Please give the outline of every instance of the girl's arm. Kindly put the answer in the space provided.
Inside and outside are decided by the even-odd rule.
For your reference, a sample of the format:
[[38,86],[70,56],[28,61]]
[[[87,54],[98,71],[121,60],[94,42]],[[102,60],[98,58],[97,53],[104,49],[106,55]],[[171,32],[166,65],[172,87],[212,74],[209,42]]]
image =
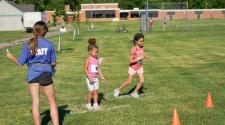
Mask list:
[[99,66],[98,70],[100,77],[104,83],[105,79],[101,71],[100,66]]
[[84,68],[85,74],[88,79],[89,79],[90,83],[94,82],[93,81],[93,80],[88,74],[88,60],[87,58],[84,66]]
[[131,54],[130,56],[129,63],[134,63],[138,61],[143,59],[145,57],[141,57],[134,59],[133,60],[133,55]]
[[144,56],[144,60],[149,60],[150,58],[150,56],[146,55]]
[[6,57],[18,65],[22,65],[18,62],[17,58],[8,51],[6,51]]

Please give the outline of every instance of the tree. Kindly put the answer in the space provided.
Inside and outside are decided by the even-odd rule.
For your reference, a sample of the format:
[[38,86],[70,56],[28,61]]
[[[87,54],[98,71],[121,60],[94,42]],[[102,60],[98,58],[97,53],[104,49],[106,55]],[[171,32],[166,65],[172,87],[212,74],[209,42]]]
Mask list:
[[75,11],[80,10],[80,6],[81,2],[80,0],[64,0],[64,3],[65,5],[68,4],[70,5],[70,9],[73,11]]

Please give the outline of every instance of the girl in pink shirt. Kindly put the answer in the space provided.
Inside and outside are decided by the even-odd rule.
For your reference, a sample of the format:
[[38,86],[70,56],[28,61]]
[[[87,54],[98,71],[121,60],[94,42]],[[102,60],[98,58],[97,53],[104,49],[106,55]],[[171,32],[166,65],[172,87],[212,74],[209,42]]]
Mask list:
[[[88,88],[87,103],[86,105],[87,109],[91,110],[92,108],[97,109],[99,109],[98,100],[98,94],[99,84],[99,80],[98,76],[100,75],[100,76],[103,81],[105,80],[102,74],[99,66],[98,53],[98,46],[96,44],[96,39],[94,38],[89,38],[88,43],[89,43],[88,48],[89,55],[85,62],[84,69],[86,76],[86,80]],[[93,108],[91,105],[91,99],[93,95],[94,101]]]
[[134,74],[138,73],[139,79],[140,80],[135,89],[131,94],[132,97],[139,98],[138,91],[142,86],[144,83],[144,79],[142,63],[143,59],[148,58],[150,57],[146,56],[145,57],[144,50],[144,45],[143,47],[144,41],[144,35],[140,33],[136,33],[133,40],[134,44],[133,48],[131,49],[129,63],[129,67],[128,71],[129,77],[128,75],[128,80],[123,83],[120,87],[114,90],[114,96],[117,97],[118,97],[121,90],[130,84],[133,78]]

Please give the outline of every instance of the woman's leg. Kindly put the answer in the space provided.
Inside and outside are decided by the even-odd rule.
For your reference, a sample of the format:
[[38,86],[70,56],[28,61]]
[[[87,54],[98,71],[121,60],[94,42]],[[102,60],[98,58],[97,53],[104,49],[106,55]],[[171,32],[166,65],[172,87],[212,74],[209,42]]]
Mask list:
[[43,90],[47,98],[49,107],[50,109],[50,113],[53,125],[59,125],[59,118],[58,109],[55,97],[55,91],[54,86],[52,83],[51,85],[45,86],[44,85]]
[[31,83],[33,84],[29,84],[29,88],[32,98],[32,114],[35,125],[40,125],[40,119],[39,104],[39,83]]
[[138,74],[139,78],[139,82],[136,87],[134,91],[134,92],[138,92],[138,91],[142,86],[144,83],[144,77],[143,73],[139,73],[141,74]]
[[129,73],[128,80],[123,83],[118,89],[119,91],[131,84],[132,78],[133,80],[133,75],[130,75]]

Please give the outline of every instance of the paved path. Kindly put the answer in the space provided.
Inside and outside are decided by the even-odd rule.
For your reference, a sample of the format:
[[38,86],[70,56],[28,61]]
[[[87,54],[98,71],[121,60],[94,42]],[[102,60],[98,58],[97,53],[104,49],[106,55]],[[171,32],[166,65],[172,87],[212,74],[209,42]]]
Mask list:
[[[0,43],[0,50],[3,49],[7,48],[20,44],[24,43],[24,42],[29,40],[32,36],[22,39],[19,39],[17,40],[4,42]],[[46,38],[49,37],[51,37],[57,35],[56,32],[49,32],[46,34]]]
[[[5,49],[19,44],[23,44],[24,42],[29,40],[29,39],[33,37],[34,36],[32,36],[22,39],[20,39],[12,41],[2,42],[0,44],[0,50],[3,49]],[[50,37],[55,36],[57,35],[57,31],[52,31],[54,32],[48,32],[45,37],[46,38]],[[68,29],[67,32],[73,31],[72,30],[72,29]]]

